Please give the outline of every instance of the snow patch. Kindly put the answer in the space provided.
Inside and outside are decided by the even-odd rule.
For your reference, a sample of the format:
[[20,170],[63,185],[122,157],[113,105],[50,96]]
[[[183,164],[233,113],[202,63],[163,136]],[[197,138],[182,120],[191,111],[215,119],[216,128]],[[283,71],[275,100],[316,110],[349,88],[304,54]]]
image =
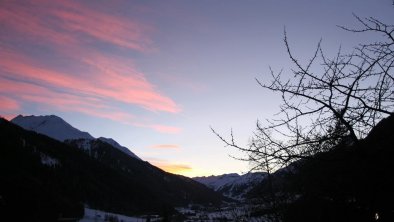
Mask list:
[[80,138],[89,139],[95,139],[89,133],[81,131],[75,128],[59,117],[54,115],[46,116],[25,116],[19,115],[10,121],[11,122],[22,127],[22,128],[46,135],[52,138],[63,142],[68,139],[82,139]]
[[[19,115],[10,121],[11,122],[27,130],[35,131],[36,132],[47,136],[62,142],[74,140],[78,140],[78,147],[86,151],[91,149],[91,142],[96,139],[88,133],[79,130],[75,128],[61,118],[57,116],[53,115],[45,116],[25,116]],[[113,139],[101,137],[97,139],[109,144],[115,148],[136,159],[141,160],[139,157],[132,152],[126,147],[122,146]]]
[[61,166],[61,164],[59,160],[43,153],[40,153],[41,164],[42,163],[44,165],[51,167]]
[[131,217],[119,214],[112,213],[98,210],[95,209],[85,208],[85,212],[84,217],[78,222],[103,222],[107,221],[130,222],[146,222],[149,216],[151,222],[156,221],[161,221],[161,217],[160,219],[157,215],[147,216],[135,217]]
[[180,207],[175,209],[182,214],[187,218],[185,221],[201,221],[208,222],[229,221],[238,221],[259,222],[263,222],[270,221],[262,216],[253,216],[254,212],[258,211],[260,206],[256,206],[249,204],[244,205],[230,204],[226,204],[219,208],[215,207],[210,207],[199,205],[190,205],[187,207]]

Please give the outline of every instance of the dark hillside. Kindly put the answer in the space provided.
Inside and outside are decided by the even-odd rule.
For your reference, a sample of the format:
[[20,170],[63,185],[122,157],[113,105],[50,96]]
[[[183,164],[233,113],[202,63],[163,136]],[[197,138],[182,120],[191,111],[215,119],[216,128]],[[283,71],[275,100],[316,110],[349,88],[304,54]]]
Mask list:
[[31,131],[27,131],[1,118],[0,128],[0,214],[5,215],[11,212],[22,212],[14,216],[23,221],[54,221],[59,217],[80,217],[83,213],[83,204],[87,204],[91,207],[130,215],[151,213],[168,214],[174,206],[186,204],[190,202],[205,204],[218,204],[221,200],[221,196],[202,185],[188,178],[167,173],[143,161],[130,157],[106,143],[99,141],[95,141],[94,148],[95,155],[89,155],[82,150],[71,145],[59,142],[48,137]]
[[[351,146],[339,146],[328,152],[315,155],[313,159],[304,160],[291,165],[295,169],[287,173],[279,172],[273,175],[274,190],[279,198],[293,197],[294,201],[289,204],[282,200],[276,200],[282,203],[280,208],[284,216],[284,221],[384,221],[394,221],[394,116],[392,115],[379,123],[364,140]],[[254,195],[267,196],[271,194],[266,180],[259,188],[254,190]]]

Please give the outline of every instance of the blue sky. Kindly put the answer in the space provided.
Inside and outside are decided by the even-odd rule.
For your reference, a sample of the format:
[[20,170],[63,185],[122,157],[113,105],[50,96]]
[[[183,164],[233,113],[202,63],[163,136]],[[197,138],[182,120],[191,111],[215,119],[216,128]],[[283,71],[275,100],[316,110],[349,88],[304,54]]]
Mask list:
[[30,1],[6,1],[0,2],[0,114],[9,119],[18,114],[31,115],[56,114],[74,126],[95,136],[112,137],[141,157],[168,171],[189,176],[197,176],[235,172],[244,173],[250,169],[248,163],[235,160],[229,156],[242,157],[242,153],[227,147],[210,131],[210,125],[226,137],[233,128],[238,143],[245,146],[252,134],[257,119],[269,119],[278,111],[279,97],[260,88],[254,78],[269,81],[269,67],[289,73],[291,66],[283,42],[283,32],[286,27],[291,48],[301,61],[308,60],[321,37],[323,50],[329,55],[334,55],[340,47],[345,51],[364,41],[374,41],[368,36],[350,33],[340,29],[336,25],[357,26],[353,13],[361,17],[373,16],[387,23],[394,21],[394,8],[391,0],[342,0],[314,1],[310,0],[212,1],[53,1],[46,0]]

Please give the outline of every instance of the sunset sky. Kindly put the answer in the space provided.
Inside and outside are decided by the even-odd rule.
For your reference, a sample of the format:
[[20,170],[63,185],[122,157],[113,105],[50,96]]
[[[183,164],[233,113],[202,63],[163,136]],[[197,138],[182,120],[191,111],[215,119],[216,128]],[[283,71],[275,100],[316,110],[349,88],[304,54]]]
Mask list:
[[0,0],[0,115],[10,119],[18,114],[29,115],[57,115],[79,129],[90,133],[96,137],[110,137],[129,148],[141,158],[168,171],[189,176],[197,176],[227,173],[246,173],[249,169],[248,163],[235,160],[231,156],[242,157],[242,153],[225,146],[210,130],[210,126],[227,137],[232,129],[239,145],[245,145],[252,134],[257,119],[269,119],[278,111],[279,97],[260,88],[254,78],[269,81],[269,66],[278,72],[281,68],[288,75],[291,67],[283,42],[283,32],[286,27],[291,48],[301,61],[307,60],[322,37],[322,47],[328,56],[335,55],[339,48],[347,52],[359,42],[372,41],[371,36],[349,33],[336,26],[358,27],[352,13],[362,17],[373,16],[387,23],[394,22],[394,8],[391,0],[317,0],[183,1],[131,1],[127,0],[67,1],[40,0],[22,1]]

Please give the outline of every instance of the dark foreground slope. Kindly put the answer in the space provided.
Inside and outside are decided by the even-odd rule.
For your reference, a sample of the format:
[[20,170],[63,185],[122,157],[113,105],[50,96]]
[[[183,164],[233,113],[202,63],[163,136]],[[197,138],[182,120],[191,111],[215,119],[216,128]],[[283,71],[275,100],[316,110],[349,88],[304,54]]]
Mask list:
[[169,213],[174,206],[190,203],[215,204],[221,202],[221,196],[202,185],[188,178],[167,173],[143,161],[130,157],[106,143],[97,140],[93,146],[94,155],[90,155],[72,145],[59,142],[48,137],[31,131],[27,131],[3,119],[0,119],[0,215],[12,214],[17,220],[34,221],[54,221],[60,217],[80,217],[83,213],[83,205],[87,204],[91,207],[109,211],[127,214],[155,213],[164,214]]
[[[343,221],[394,221],[394,120],[393,114],[379,123],[364,140],[351,146],[339,146],[328,152],[317,155],[312,159],[300,161],[292,165],[292,170],[287,172],[283,170],[273,175],[273,190],[276,195],[276,210],[281,212],[283,221],[330,221],[334,222]],[[254,190],[254,196],[266,197],[272,194],[268,181],[264,181],[259,188]]]

